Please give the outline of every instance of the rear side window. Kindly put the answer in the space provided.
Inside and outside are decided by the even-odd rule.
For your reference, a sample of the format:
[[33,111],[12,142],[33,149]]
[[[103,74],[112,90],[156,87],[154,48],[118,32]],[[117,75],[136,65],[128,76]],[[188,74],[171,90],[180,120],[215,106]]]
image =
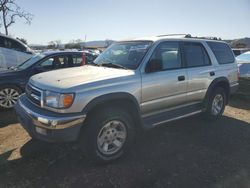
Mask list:
[[211,64],[210,60],[207,53],[204,48],[202,44],[200,43],[187,42],[183,43],[183,48],[184,56],[187,68],[188,67],[193,67],[206,66]]
[[73,62],[74,66],[78,66],[82,65],[83,61],[82,60],[82,54],[78,54],[80,55],[75,55],[71,56],[73,57]]
[[17,41],[2,37],[1,39],[0,37],[0,47],[3,47],[8,49],[12,49],[18,51],[24,52],[26,51],[26,47],[19,43]]
[[26,48],[22,45],[16,41],[13,40],[12,43],[12,49],[23,52],[27,51],[26,50]]
[[228,45],[224,43],[214,42],[207,42],[207,43],[213,52],[219,64],[223,64],[234,63],[235,59],[235,58],[232,51],[231,52],[231,48]]

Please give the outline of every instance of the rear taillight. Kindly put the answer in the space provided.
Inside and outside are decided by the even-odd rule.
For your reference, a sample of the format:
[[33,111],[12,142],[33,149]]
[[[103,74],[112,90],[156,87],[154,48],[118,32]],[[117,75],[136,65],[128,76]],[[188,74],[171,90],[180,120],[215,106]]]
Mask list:
[[82,58],[82,66],[86,64],[86,55],[83,51]]

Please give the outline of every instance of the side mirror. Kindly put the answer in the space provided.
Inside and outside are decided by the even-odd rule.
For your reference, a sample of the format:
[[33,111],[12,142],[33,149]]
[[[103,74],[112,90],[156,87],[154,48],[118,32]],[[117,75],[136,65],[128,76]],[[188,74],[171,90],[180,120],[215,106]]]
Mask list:
[[159,59],[151,59],[148,63],[145,70],[146,73],[154,72],[162,70],[163,64],[162,66],[162,61]]

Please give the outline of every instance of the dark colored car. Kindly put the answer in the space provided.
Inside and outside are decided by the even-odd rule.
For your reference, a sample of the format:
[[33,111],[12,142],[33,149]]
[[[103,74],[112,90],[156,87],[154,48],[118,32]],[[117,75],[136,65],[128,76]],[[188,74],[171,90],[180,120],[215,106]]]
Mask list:
[[90,53],[84,52],[76,52],[68,51],[70,52],[63,51],[65,52],[47,52],[36,55],[31,58],[18,66],[9,68],[9,69],[0,71],[0,109],[5,109],[12,108],[15,104],[20,94],[24,92],[26,84],[31,76],[40,73],[44,72],[58,69],[65,68],[80,66],[91,63],[96,57],[96,56]]
[[240,55],[236,57],[239,69],[239,74],[240,72],[239,78],[240,76],[239,83],[240,85],[238,93],[240,93],[249,97],[250,95],[250,51],[243,53]]

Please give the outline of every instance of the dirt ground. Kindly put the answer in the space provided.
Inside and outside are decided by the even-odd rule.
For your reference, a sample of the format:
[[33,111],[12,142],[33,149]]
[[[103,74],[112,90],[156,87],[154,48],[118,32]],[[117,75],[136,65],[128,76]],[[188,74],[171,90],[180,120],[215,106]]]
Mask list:
[[143,187],[148,188],[157,187],[183,187],[198,188],[211,187],[220,188],[224,187],[235,188],[241,188],[250,187],[250,101],[240,99],[233,97],[222,118],[215,122],[205,121],[200,115],[170,123],[140,134],[137,139],[130,152],[119,160],[111,164],[103,165],[98,165],[82,156],[73,144],[50,144],[32,140],[20,125],[18,124],[13,111],[4,112],[0,112],[0,187],[89,187],[93,188],[98,187]]

